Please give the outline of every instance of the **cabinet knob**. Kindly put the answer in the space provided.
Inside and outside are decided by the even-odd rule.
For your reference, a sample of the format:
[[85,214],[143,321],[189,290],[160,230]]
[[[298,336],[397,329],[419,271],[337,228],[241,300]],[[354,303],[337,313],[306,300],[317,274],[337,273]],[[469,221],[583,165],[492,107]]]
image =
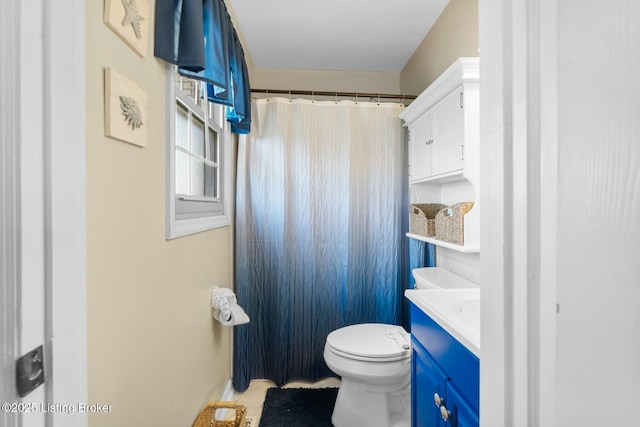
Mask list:
[[450,412],[447,410],[446,406],[442,405],[440,408],[440,410],[441,416],[444,422],[447,422],[450,416]]
[[434,393],[434,402],[436,407],[440,407],[444,402],[444,400],[440,397],[438,393]]

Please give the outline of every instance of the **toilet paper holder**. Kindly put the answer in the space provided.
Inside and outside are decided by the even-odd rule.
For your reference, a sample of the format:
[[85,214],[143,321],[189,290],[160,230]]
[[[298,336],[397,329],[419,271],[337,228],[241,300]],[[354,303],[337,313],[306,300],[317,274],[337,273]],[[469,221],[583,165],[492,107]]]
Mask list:
[[213,317],[225,326],[235,326],[247,323],[250,321],[249,317],[239,305],[238,305],[235,293],[229,288],[225,288],[215,287],[211,294],[211,306],[214,310]]

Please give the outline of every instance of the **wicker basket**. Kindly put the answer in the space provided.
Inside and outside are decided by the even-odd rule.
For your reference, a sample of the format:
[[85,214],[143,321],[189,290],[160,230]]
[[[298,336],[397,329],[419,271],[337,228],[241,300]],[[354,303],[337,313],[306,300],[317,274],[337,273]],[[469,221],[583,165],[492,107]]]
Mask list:
[[[216,401],[214,402],[209,402],[205,408],[203,408],[193,426],[194,427],[245,427],[246,408],[243,404],[233,401]],[[231,420],[216,420],[216,409],[233,409],[235,412],[235,419]]]
[[436,216],[435,221],[435,230],[436,228],[435,238],[446,242],[458,245],[464,245],[464,216],[470,211],[473,206],[474,202],[465,202],[456,204],[446,209],[441,210]]
[[412,204],[410,208],[410,233],[426,237],[432,237],[436,235],[435,222],[436,214],[442,209],[448,207],[443,204]]

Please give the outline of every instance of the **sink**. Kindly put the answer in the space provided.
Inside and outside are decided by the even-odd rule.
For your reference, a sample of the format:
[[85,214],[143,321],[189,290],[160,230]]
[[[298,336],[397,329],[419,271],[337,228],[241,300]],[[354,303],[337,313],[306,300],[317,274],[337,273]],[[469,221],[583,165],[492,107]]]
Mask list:
[[458,309],[460,313],[462,321],[467,323],[471,325],[477,325],[479,328],[480,320],[480,297],[478,292],[475,292],[475,295],[462,298],[459,305]]
[[404,291],[406,297],[450,334],[477,356],[480,357],[480,288],[447,289],[417,289]]

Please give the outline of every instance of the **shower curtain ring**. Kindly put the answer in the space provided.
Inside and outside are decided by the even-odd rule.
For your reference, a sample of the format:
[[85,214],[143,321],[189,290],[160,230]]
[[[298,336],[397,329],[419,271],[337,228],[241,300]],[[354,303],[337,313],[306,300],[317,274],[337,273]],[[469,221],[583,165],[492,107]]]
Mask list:
[[312,103],[316,102],[315,101],[315,91],[312,91]]
[[292,101],[291,96],[291,90],[289,90],[289,102],[291,102]]

